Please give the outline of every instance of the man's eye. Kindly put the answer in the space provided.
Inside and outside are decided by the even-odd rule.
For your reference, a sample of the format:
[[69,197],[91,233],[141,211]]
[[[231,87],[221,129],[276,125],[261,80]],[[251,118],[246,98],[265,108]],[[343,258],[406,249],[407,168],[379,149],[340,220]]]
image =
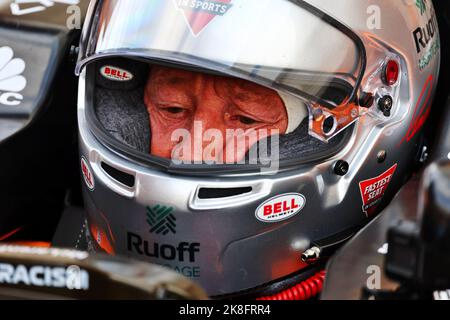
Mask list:
[[164,109],[166,110],[166,111],[173,114],[178,114],[184,111],[184,109],[179,107],[169,107]]
[[255,124],[258,121],[255,121],[255,120],[248,117],[243,116],[239,116],[238,119],[242,124],[249,125]]

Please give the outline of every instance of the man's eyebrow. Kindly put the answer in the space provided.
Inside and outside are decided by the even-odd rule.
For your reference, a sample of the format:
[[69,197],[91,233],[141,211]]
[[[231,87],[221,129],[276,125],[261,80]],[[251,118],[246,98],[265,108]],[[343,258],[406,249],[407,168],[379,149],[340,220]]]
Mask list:
[[162,95],[159,91],[156,96],[156,100],[153,100],[157,103],[163,104],[172,103],[178,103],[186,105],[192,105],[192,100],[190,96],[186,93],[184,92],[180,94],[166,96],[168,95]]
[[[189,93],[186,89],[175,86],[173,86],[169,89],[160,83],[154,87],[153,94],[153,101],[157,103],[173,103],[192,104],[192,99]],[[162,87],[160,88],[157,87],[162,85]],[[170,89],[172,91],[166,91]],[[172,93],[176,91],[176,94]]]
[[240,92],[240,93],[232,95],[230,95],[231,100],[241,109],[241,107],[237,104],[242,103],[250,103],[254,106],[258,106],[265,107],[266,105],[265,101],[260,101],[259,97],[257,94],[251,93],[246,93]]
[[255,94],[247,93],[243,92],[240,92],[231,96],[233,97],[239,101],[246,102],[256,102],[257,98],[257,95]]
[[176,85],[182,83],[191,82],[189,81],[193,80],[188,77],[184,77],[177,75],[172,75],[174,76],[169,76],[165,82],[172,85]]
[[[237,102],[233,101],[233,106],[239,110],[245,115],[251,116],[251,117],[255,118],[255,120],[262,122],[275,122],[271,119],[273,115],[271,114],[260,113],[259,110],[254,110],[251,112],[247,110],[241,106]],[[267,105],[259,103],[254,104],[263,107]]]

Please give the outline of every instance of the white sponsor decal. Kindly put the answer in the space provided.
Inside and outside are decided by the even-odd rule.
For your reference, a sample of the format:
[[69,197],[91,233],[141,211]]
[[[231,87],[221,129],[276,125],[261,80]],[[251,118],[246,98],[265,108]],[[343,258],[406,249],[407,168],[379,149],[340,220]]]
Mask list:
[[124,81],[128,81],[132,80],[134,76],[133,75],[132,73],[126,70],[117,67],[111,66],[104,66],[100,69],[100,74],[101,72],[102,76],[110,80],[123,82]]
[[42,256],[48,255],[53,257],[74,259],[79,260],[84,260],[89,256],[87,252],[80,251],[67,249],[50,248],[40,247],[33,247],[10,245],[0,245],[0,254],[26,254]]
[[435,291],[433,294],[433,296],[434,300],[439,301],[449,301],[450,299],[450,290],[443,290],[441,291]]
[[95,188],[94,176],[93,175],[88,162],[83,156],[81,159],[81,169],[86,185],[90,191],[93,191]]
[[255,213],[257,219],[263,222],[277,222],[285,220],[290,218],[294,216],[300,212],[304,207],[306,203],[306,199],[303,195],[295,193],[290,193],[277,196],[266,201],[260,205],[257,209]]
[[89,290],[89,275],[87,271],[75,265],[67,267],[56,267],[36,265],[32,266],[21,265],[15,265],[4,263],[0,263],[0,284],[7,284],[33,286],[38,287],[61,288],[65,288],[71,290]]
[[80,0],[16,0],[10,4],[11,13],[14,15],[19,16],[36,13],[44,11],[48,8],[54,6],[55,2],[56,3],[71,5],[75,5],[79,4]]
[[24,76],[21,75],[25,69],[26,65],[23,59],[18,58],[14,58],[14,53],[12,48],[6,46],[4,47],[0,47],[0,105],[17,106],[23,101],[23,97],[20,93],[26,86],[27,82]]
[[182,12],[185,19],[193,36],[196,37],[205,29],[207,25],[217,17],[224,16],[230,9],[233,5],[231,4],[232,0],[175,0],[175,3],[178,9]]

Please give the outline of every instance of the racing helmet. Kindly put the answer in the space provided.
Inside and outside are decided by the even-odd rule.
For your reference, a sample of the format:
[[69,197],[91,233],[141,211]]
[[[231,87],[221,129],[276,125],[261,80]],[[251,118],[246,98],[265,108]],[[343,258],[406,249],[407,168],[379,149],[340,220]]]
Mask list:
[[382,210],[411,175],[426,153],[422,130],[429,114],[435,91],[440,61],[440,39],[432,1],[391,1],[347,0],[345,7],[338,1],[314,0],[110,0],[91,2],[80,45],[76,72],[80,75],[78,109],[80,160],[84,198],[92,249],[140,259],[172,268],[200,283],[211,297],[270,297],[313,277],[307,296],[317,293],[323,274],[319,271],[330,254]]

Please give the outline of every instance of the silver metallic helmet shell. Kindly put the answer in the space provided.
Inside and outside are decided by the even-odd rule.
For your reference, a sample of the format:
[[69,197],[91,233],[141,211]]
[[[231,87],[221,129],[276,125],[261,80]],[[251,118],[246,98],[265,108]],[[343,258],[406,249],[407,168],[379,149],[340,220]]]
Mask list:
[[[78,70],[80,74],[78,114],[83,191],[90,233],[96,247],[110,253],[132,257],[168,266],[198,281],[212,297],[240,292],[265,285],[297,273],[307,266],[299,257],[309,245],[363,226],[387,204],[410,176],[422,149],[421,130],[430,110],[437,81],[440,61],[439,36],[432,1],[396,1],[350,0],[344,1],[310,0],[306,1],[270,0],[224,0],[219,2],[229,5],[225,14],[217,15],[200,34],[190,28],[177,1],[163,1],[171,7],[184,25],[183,40],[194,43],[205,37],[219,36],[218,27],[229,19],[245,34],[254,33],[253,15],[262,14],[262,7],[272,5],[280,9],[263,11],[272,13],[264,31],[269,39],[276,39],[269,33],[272,26],[295,23],[282,14],[286,9],[313,10],[324,24],[323,29],[330,29],[330,20],[352,31],[363,45],[363,59],[359,60],[329,49],[323,34],[317,32],[317,39],[304,39],[310,25],[297,21],[288,32],[290,37],[298,35],[300,44],[309,40],[312,53],[307,58],[318,54],[315,48],[327,48],[320,55],[333,66],[333,56],[340,61],[339,67],[343,67],[347,58],[356,65],[355,93],[358,98],[369,92],[374,96],[371,105],[358,108],[358,115],[335,133],[341,137],[328,154],[298,162],[271,173],[247,172],[228,167],[229,171],[187,171],[148,162],[121,145],[116,145],[89,120],[95,93],[90,79],[96,75],[96,62],[113,57],[149,58],[136,43],[136,48],[122,47],[106,36],[108,24],[103,24],[102,35],[93,32],[96,25],[102,25],[98,13],[103,11],[101,2],[93,1],[83,35]],[[147,1],[109,1],[125,12],[114,21],[139,25],[137,17],[127,16],[126,9],[135,10],[139,19],[143,13],[135,8]],[[399,78],[393,85],[386,82],[386,65],[392,60],[399,68]],[[261,211],[265,204],[284,212],[284,218],[265,219]],[[275,89],[290,92],[286,84],[269,77],[257,82],[263,85],[273,84]],[[242,71],[216,67],[216,71],[251,80]],[[392,107],[386,113],[379,109],[385,97],[391,97]],[[248,64],[252,58],[251,51],[241,47],[241,56]],[[162,21],[160,29],[153,32],[170,36]],[[307,61],[293,60],[288,62],[290,69]],[[255,33],[252,46],[266,38]],[[319,139],[324,137],[312,130],[310,117],[309,133]],[[311,67],[327,69],[322,60]],[[164,61],[178,62],[173,55],[167,55]],[[214,69],[213,64],[197,65],[204,69]],[[274,55],[283,53],[280,48],[274,48]],[[222,28],[224,41],[231,41]],[[287,39],[278,34],[278,44]],[[136,28],[135,35],[147,31]],[[192,65],[199,63],[198,59],[188,61]],[[236,19],[246,14],[247,21]],[[158,38],[158,46],[166,45]],[[348,54],[357,56],[352,48]]]

